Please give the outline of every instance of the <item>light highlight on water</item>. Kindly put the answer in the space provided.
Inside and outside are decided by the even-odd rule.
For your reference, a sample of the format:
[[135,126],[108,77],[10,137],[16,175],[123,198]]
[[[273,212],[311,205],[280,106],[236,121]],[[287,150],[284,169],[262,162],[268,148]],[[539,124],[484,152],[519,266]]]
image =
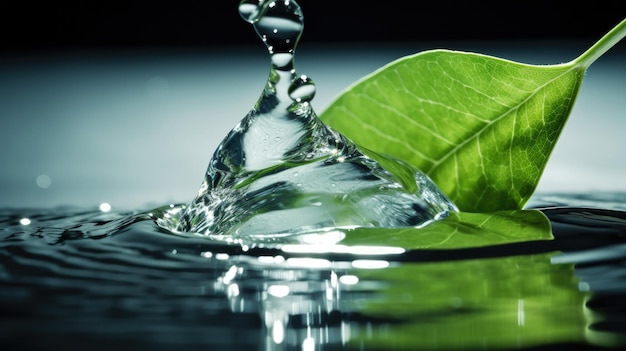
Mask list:
[[[626,325],[622,322],[624,307],[623,256],[617,255],[624,239],[624,212],[589,208],[551,208],[543,209],[552,222],[556,240],[454,250],[410,250],[381,246],[314,245],[252,246],[248,249],[196,236],[173,235],[153,223],[164,210],[178,208],[168,205],[143,212],[125,213],[118,211],[103,213],[95,207],[65,213],[25,210],[6,210],[0,215],[3,224],[0,257],[0,292],[5,312],[5,340],[35,345],[40,339],[62,341],[66,350],[82,350],[85,342],[123,347],[130,342],[143,349],[164,350],[207,348],[259,349],[268,350],[313,348],[383,350],[396,344],[404,349],[482,349],[487,344],[491,350],[560,346],[593,351],[600,345],[620,351],[626,343]],[[611,199],[596,203],[595,208],[613,203]],[[572,196],[563,201],[576,203]],[[19,223],[28,218],[30,225]]]
[[105,212],[109,212],[111,209],[111,205],[108,203],[104,202],[99,205],[99,207],[100,211]]

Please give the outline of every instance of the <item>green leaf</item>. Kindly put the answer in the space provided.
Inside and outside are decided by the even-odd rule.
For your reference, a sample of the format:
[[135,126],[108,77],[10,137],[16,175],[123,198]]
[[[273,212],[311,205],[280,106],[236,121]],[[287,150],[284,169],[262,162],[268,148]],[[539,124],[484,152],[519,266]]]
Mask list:
[[475,212],[489,212],[506,209],[521,209],[535,190],[551,153],[574,104],[587,68],[598,58],[626,35],[626,20],[624,20],[582,55],[571,62],[555,65],[529,65],[480,54],[446,50],[432,50],[405,57],[390,63],[358,81],[342,93],[319,115],[322,120],[360,145],[373,151],[390,155],[408,162],[428,174],[462,211]]
[[537,240],[548,240],[553,239],[550,222],[544,214],[537,210],[507,210],[490,213],[475,213],[463,212],[455,213],[440,221],[436,221],[422,228],[357,228],[346,232],[346,237],[339,243],[347,245],[381,245],[399,247],[406,249],[450,249],[476,247]]

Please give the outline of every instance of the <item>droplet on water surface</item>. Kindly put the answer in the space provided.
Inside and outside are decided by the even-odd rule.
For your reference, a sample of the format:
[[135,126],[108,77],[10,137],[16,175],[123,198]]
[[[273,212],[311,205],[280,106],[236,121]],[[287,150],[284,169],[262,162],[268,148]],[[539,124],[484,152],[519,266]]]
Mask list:
[[317,116],[310,103],[315,94],[315,84],[308,76],[297,76],[294,64],[294,53],[303,29],[303,18],[300,6],[294,1],[242,0],[239,6],[240,16],[252,25],[267,48],[271,59],[269,77],[263,92],[253,108],[231,131],[216,149],[209,163],[204,180],[195,199],[176,214],[162,218],[158,222],[161,226],[176,232],[243,237],[277,238],[309,232],[360,227],[382,227],[421,226],[445,217],[457,208],[426,175],[400,161],[369,152],[365,154],[349,139],[325,125]]

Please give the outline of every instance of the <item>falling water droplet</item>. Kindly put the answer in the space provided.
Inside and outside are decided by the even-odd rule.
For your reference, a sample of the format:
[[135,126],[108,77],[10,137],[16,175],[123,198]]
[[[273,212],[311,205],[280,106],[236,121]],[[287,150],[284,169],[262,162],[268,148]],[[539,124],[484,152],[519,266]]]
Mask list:
[[304,75],[303,75],[293,81],[288,91],[290,98],[297,102],[308,102],[312,100],[315,95],[315,84],[311,79]]
[[426,175],[400,161],[372,153],[365,154],[349,139],[322,123],[317,116],[311,104],[316,89],[313,81],[305,75],[297,76],[294,61],[295,49],[302,33],[304,21],[300,6],[293,0],[270,1],[258,0],[242,0],[239,6],[239,13],[244,20],[252,24],[262,42],[267,46],[271,64],[268,79],[264,89],[255,105],[224,139],[216,149],[208,165],[204,181],[196,198],[179,213],[156,221],[162,226],[173,231],[213,236],[223,235],[252,238],[280,237],[341,228],[420,226],[445,217],[457,209]]
[[242,18],[246,21],[250,23],[254,23],[260,16],[260,11],[263,7],[263,3],[267,1],[261,0],[244,0],[240,2],[239,8],[239,12]]

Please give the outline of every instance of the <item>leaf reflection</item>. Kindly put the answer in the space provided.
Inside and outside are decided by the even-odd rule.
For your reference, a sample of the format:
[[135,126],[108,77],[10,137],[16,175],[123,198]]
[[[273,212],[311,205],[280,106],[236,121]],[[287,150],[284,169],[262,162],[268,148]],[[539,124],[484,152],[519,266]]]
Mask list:
[[238,313],[259,313],[265,329],[265,350],[280,350],[294,348],[312,350],[333,347],[387,350],[396,349],[416,350],[467,349],[494,349],[526,347],[553,343],[582,341],[586,324],[583,308],[586,295],[579,291],[572,264],[551,264],[549,254],[543,254],[440,262],[406,263],[387,262],[383,265],[363,265],[346,262],[327,261],[326,265],[310,265],[306,259],[291,260],[280,257],[245,258],[233,265],[217,282],[216,288],[228,297],[232,311]]

